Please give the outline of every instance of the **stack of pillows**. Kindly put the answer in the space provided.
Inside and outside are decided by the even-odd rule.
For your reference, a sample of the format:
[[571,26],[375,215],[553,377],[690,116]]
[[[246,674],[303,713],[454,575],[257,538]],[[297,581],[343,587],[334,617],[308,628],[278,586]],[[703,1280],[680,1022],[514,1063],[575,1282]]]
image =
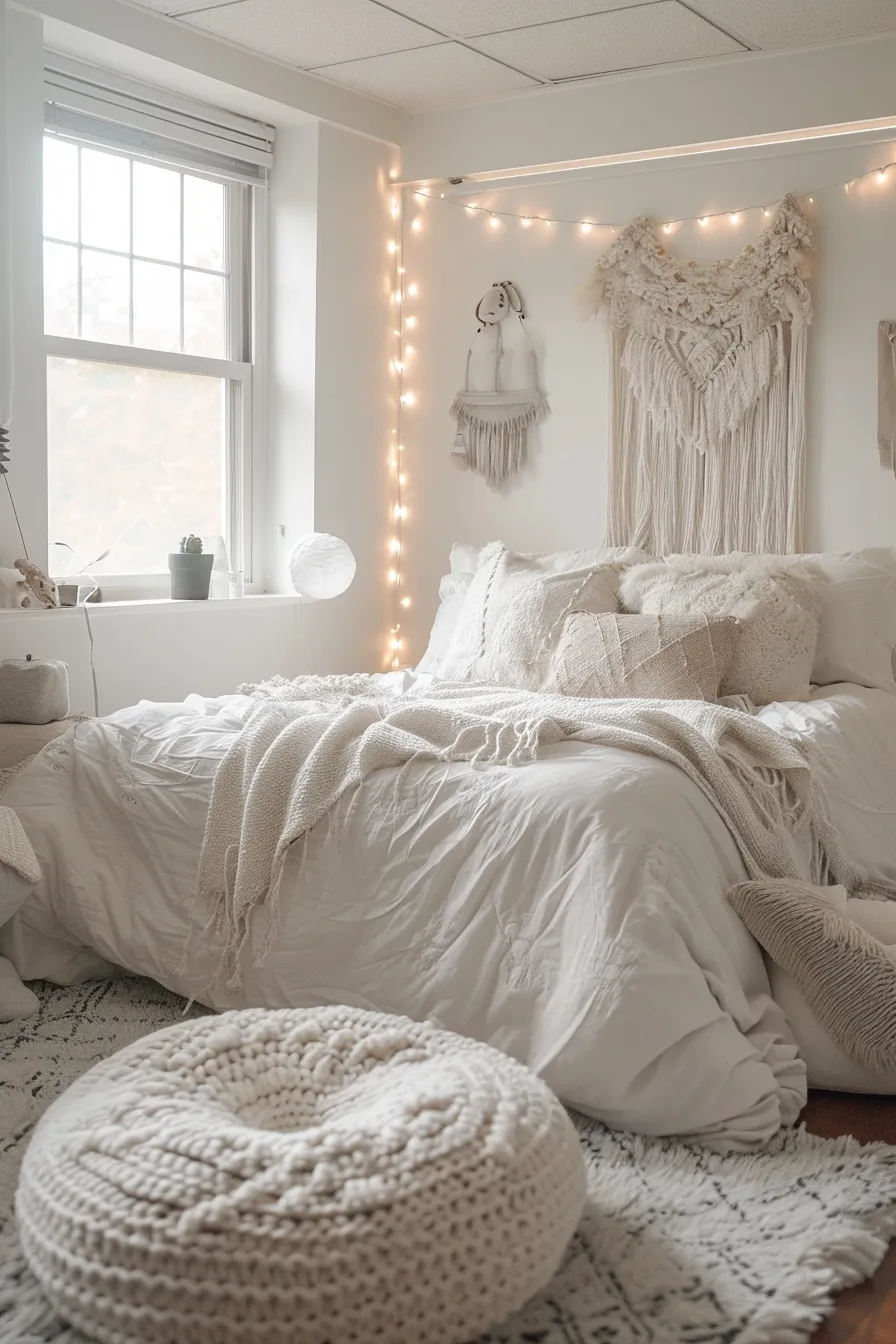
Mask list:
[[754,705],[808,699],[810,686],[847,682],[896,692],[896,550],[869,549],[845,555],[727,556],[673,556],[657,561],[632,548],[560,552],[542,555],[514,553],[498,541],[482,549],[456,544],[451,551],[451,573],[440,582],[440,606],[419,671],[454,681],[471,680],[582,697],[716,700],[741,696]]

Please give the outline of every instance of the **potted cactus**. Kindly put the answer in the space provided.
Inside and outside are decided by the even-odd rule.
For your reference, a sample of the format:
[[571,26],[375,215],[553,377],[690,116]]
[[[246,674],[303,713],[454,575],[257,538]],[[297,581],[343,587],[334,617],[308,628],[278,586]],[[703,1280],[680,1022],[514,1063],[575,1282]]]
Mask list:
[[212,554],[203,554],[201,539],[193,534],[182,538],[179,552],[169,554],[168,563],[171,579],[171,598],[175,600],[208,600],[211,572],[214,558]]

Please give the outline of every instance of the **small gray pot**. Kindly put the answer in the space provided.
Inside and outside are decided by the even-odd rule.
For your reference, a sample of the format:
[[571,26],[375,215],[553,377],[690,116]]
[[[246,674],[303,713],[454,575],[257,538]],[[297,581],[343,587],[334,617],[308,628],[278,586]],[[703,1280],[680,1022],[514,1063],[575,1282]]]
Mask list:
[[211,572],[214,558],[213,554],[169,553],[168,562],[170,574],[170,595],[173,600],[208,600]]

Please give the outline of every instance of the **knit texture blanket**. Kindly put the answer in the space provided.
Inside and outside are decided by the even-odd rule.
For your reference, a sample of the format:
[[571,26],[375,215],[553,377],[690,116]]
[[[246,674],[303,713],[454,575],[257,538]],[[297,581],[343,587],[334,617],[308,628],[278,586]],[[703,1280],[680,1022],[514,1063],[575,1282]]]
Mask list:
[[675,764],[706,794],[737,842],[750,879],[793,878],[822,886],[840,884],[855,896],[896,899],[896,884],[862,873],[846,860],[831,822],[824,794],[811,766],[808,744],[785,738],[751,716],[712,703],[677,701],[600,701],[466,683],[441,683],[397,696],[385,694],[377,678],[305,678],[256,690],[258,704],[219,766],[214,780],[198,874],[198,900],[211,906],[211,919],[224,946],[222,969],[231,983],[239,983],[239,956],[249,936],[252,913],[265,901],[271,906],[268,940],[275,933],[279,887],[288,850],[374,770],[405,767],[416,761],[468,762],[475,767],[522,767],[537,760],[540,748],[568,740],[636,751]]

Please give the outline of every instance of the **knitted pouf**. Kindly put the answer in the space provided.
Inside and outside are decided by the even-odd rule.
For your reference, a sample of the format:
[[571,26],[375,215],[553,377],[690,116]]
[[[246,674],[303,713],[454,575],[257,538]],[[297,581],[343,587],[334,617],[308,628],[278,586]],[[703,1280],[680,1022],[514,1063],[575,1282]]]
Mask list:
[[94,1067],[48,1108],[26,1152],[15,1204],[21,1240],[27,1261],[59,1314],[105,1344],[461,1344],[508,1315],[550,1280],[581,1214],[585,1188],[584,1165],[574,1127],[548,1088],[521,1066],[487,1046],[409,1020],[343,1007],[304,1010],[247,1010],[183,1022],[145,1038]]

